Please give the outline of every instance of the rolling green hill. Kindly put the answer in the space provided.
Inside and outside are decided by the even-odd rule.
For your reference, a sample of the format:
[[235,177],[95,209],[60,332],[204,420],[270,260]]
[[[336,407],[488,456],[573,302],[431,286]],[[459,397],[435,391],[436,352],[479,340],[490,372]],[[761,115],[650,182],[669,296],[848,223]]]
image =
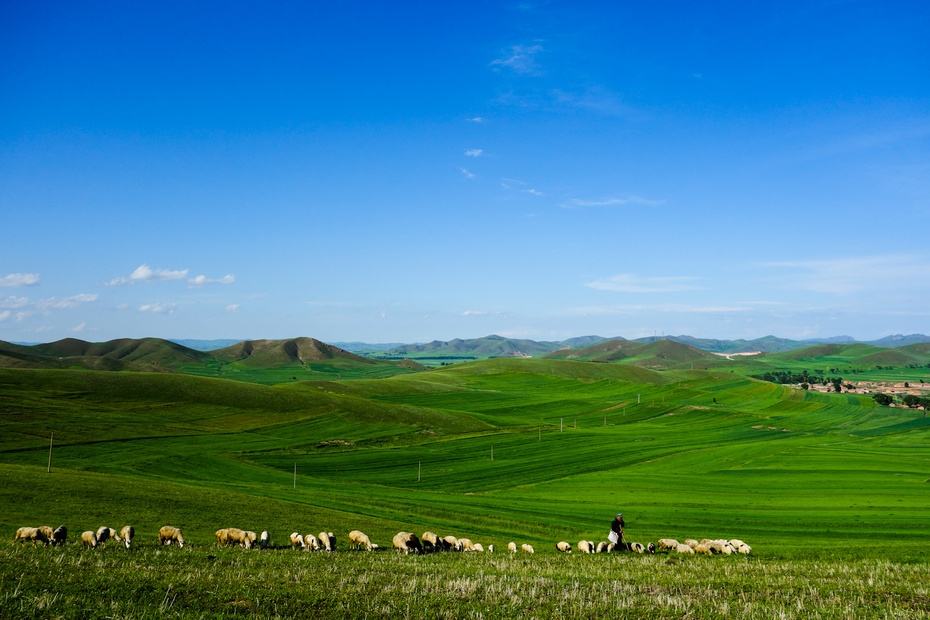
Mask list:
[[121,339],[98,343],[69,338],[50,343],[31,345],[17,345],[0,341],[0,368],[78,368],[113,371],[142,371],[175,372],[203,376],[220,377],[267,384],[318,378],[325,379],[377,378],[421,370],[422,366],[409,360],[383,361],[362,357],[312,338],[244,341],[223,349],[207,352],[191,349],[171,341],[155,338]]
[[673,340],[663,339],[642,342],[619,339],[614,339],[579,349],[567,349],[554,352],[549,357],[553,359],[579,360],[601,362],[615,362],[662,370],[692,368],[707,368],[719,365],[722,358],[713,354]]
[[384,352],[384,356],[403,356],[413,358],[457,358],[484,359],[498,357],[538,357],[562,348],[588,345],[605,340],[598,336],[584,336],[556,342],[508,338],[496,335],[491,335],[486,337],[471,339],[455,339],[448,341],[434,341],[423,344],[403,345]]

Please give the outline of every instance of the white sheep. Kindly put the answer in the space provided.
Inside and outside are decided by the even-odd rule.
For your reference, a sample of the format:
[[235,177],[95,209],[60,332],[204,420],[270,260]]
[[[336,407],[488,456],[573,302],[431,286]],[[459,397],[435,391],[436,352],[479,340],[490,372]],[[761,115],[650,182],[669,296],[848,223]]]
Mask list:
[[396,533],[392,540],[393,547],[398,550],[403,552],[405,555],[411,553],[422,553],[422,545],[416,535],[412,533],[403,531]]
[[462,547],[457,537],[450,535],[446,535],[448,536],[443,537],[444,545],[448,550],[455,551],[462,551]]
[[484,548],[482,544],[480,543],[474,543],[472,547],[472,551],[477,552],[484,552]]
[[332,552],[336,550],[336,540],[334,534],[331,532],[327,532],[323,531],[318,534],[319,543],[322,549],[327,552]]
[[494,544],[489,544],[488,547],[488,553],[492,553],[493,555],[495,547]]
[[589,554],[594,553],[595,549],[591,541],[582,540],[576,544],[576,548],[579,553]]
[[50,542],[48,537],[40,528],[34,527],[19,527],[15,535],[14,541],[33,542],[40,542],[47,545]]
[[85,531],[81,534],[81,539],[82,545],[88,547],[92,548],[96,548],[98,543],[95,531],[89,530]]
[[373,548],[370,538],[364,533],[358,530],[354,530],[348,533],[348,539],[351,547],[357,549],[361,549],[363,548],[370,552]]
[[514,554],[517,552],[517,546],[515,542],[512,541],[508,543],[507,548],[509,553]]
[[630,550],[636,553],[641,554],[645,553],[645,546],[638,542],[634,542],[630,544]]
[[289,537],[292,548],[305,548],[305,537],[297,532],[292,532]]
[[304,535],[303,534],[304,548],[305,551],[318,551],[322,549],[321,541],[314,535],[309,533]]
[[695,553],[694,549],[690,546],[686,544],[680,544],[676,547],[675,551],[680,554],[689,554],[693,555]]
[[676,549],[679,544],[677,540],[673,539],[664,538],[657,541],[659,551],[671,551]]
[[109,540],[114,540],[118,542],[122,542],[115,529],[107,526],[100,526],[96,532],[97,544],[105,544]]
[[572,549],[571,544],[566,541],[559,541],[555,546],[556,550],[562,553],[571,553]]
[[607,542],[601,541],[597,543],[596,549],[596,553],[605,553],[608,551],[608,547],[609,543]]
[[424,531],[420,538],[425,553],[428,552],[438,551],[444,548],[444,545],[439,541],[441,540],[433,531]]
[[120,530],[120,535],[125,546],[128,550],[131,546],[132,542],[134,538],[135,531],[133,526],[129,525],[124,525]]
[[529,554],[534,554],[534,549],[532,545],[524,543],[520,547],[523,552]]
[[163,545],[170,545],[175,542],[180,548],[183,548],[185,543],[183,535],[180,529],[176,527],[166,525],[161,527],[159,531],[159,542]]
[[259,547],[262,549],[267,549],[270,545],[270,536],[267,530],[263,530],[259,537]]

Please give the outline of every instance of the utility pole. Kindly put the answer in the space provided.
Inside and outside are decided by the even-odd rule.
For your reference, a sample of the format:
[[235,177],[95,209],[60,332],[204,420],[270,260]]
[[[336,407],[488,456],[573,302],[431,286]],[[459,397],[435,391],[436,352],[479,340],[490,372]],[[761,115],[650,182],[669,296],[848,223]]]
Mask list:
[[50,473],[51,468],[52,454],[53,440],[54,434],[52,431],[50,438],[49,455],[48,460],[47,473]]

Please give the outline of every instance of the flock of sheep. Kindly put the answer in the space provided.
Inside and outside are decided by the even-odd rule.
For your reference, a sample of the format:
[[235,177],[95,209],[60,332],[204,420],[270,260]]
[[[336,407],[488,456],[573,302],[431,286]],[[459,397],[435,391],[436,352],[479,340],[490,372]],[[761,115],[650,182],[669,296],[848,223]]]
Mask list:
[[[616,544],[604,541],[596,544],[588,540],[578,541],[574,547],[567,540],[555,543],[555,549],[562,553],[571,553],[573,549],[585,554],[627,551],[643,554],[661,552],[685,554],[716,555],[751,554],[751,547],[741,540],[735,539],[688,539],[681,543],[674,539],[664,538],[654,543],[642,544],[637,542]],[[459,538],[450,535],[442,537],[428,530],[418,537],[415,533],[401,531],[392,538],[393,548],[404,553],[461,552],[495,552],[493,543],[486,546],[467,538]],[[248,549],[255,547],[266,549],[272,545],[268,531],[257,532],[235,528],[223,528],[215,532],[216,544],[220,546],[237,546]],[[131,547],[135,533],[133,526],[127,525],[118,531],[108,526],[82,532],[79,540],[84,547],[95,548],[112,540],[124,544],[127,549]],[[46,526],[18,528],[14,541],[42,543],[48,545],[61,545],[67,542],[68,529],[62,525],[55,529]],[[302,550],[332,552],[336,550],[336,539],[333,532],[320,531],[318,535],[293,532],[289,537],[290,547]],[[180,528],[166,525],[160,528],[158,534],[159,545],[185,546],[185,540]],[[349,546],[353,549],[371,551],[379,549],[379,545],[373,543],[368,535],[357,529],[348,533]],[[532,554],[536,551],[531,544],[518,545],[512,541],[507,544],[507,551],[512,554],[521,553]]]

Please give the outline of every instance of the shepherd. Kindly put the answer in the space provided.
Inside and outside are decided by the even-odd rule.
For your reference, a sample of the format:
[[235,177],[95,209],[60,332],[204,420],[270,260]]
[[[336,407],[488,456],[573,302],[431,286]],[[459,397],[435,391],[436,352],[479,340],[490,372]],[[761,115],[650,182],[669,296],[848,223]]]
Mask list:
[[622,513],[617,513],[615,518],[611,523],[611,530],[608,536],[608,540],[613,544],[613,550],[623,550],[623,532],[625,524]]

